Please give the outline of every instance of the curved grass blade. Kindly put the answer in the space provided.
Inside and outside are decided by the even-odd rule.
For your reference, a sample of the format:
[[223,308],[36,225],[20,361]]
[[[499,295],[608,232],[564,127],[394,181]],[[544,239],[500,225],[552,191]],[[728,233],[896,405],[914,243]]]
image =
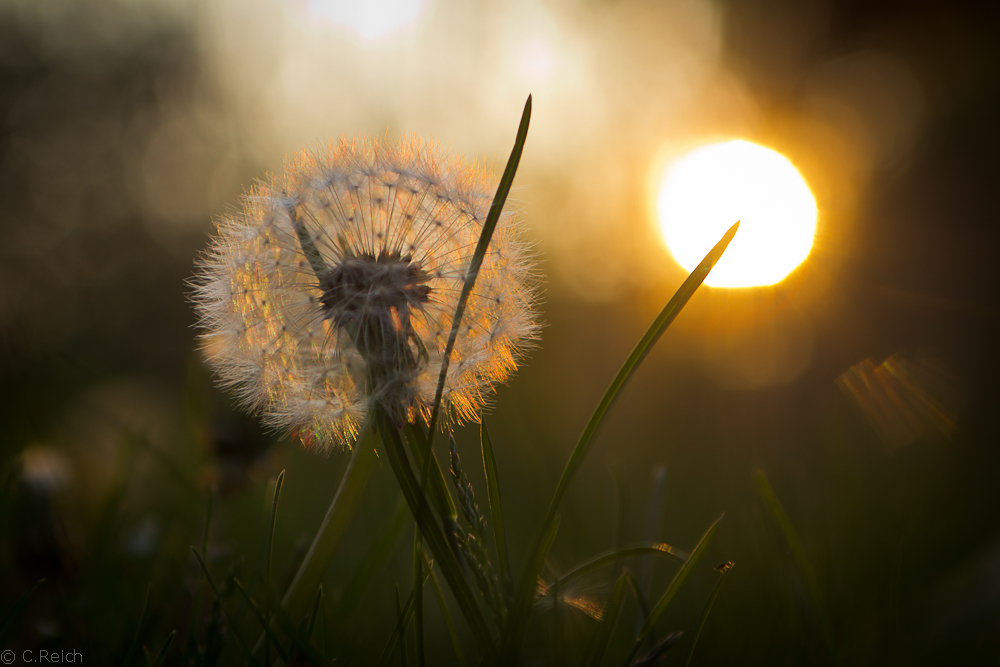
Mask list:
[[204,575],[219,603],[220,608],[225,616],[233,635],[240,647],[248,664],[253,665],[258,664],[247,645],[239,634],[238,627],[226,609],[221,596],[211,576],[203,559],[194,546],[191,546],[191,550],[198,562]]
[[[195,587],[195,591],[185,648],[185,661],[190,663],[197,653],[197,648],[195,634],[200,613],[203,587],[203,574],[199,568],[198,576]],[[210,488],[205,518],[205,526],[201,548],[202,559],[207,558],[207,548],[210,532],[214,501],[214,488]]]
[[[399,601],[398,585],[396,591],[396,599],[397,623],[380,657],[378,664],[381,667],[387,665],[391,659],[396,649],[400,644],[404,637],[405,631],[413,611],[414,596],[412,591],[407,600],[406,605],[400,608]],[[405,662],[405,646],[403,652]],[[426,572],[424,576],[424,581],[426,581]]]
[[348,617],[354,610],[377,572],[387,563],[400,539],[408,522],[409,512],[405,499],[400,496],[391,516],[382,532],[367,551],[358,567],[350,578],[346,589],[339,601],[333,615],[337,622]]
[[[538,565],[530,564],[531,568],[536,572],[541,571],[541,564],[548,555],[557,534],[559,525],[559,514],[548,524],[548,531],[544,534],[540,544],[534,551],[534,557],[538,559]],[[520,642],[505,641],[501,646],[499,665],[515,664],[519,662],[517,654],[520,647]],[[538,581],[537,576],[531,591],[531,596],[528,598],[530,605],[527,611],[523,613],[523,624],[527,625],[527,618],[530,614],[538,589]],[[507,631],[511,633],[512,621],[508,621]]]
[[265,575],[270,582],[271,574],[272,550],[277,508],[285,473],[284,468],[278,475],[275,482],[270,518],[266,542],[265,559]]
[[731,561],[716,567],[717,571],[721,569],[722,575],[717,582],[710,595],[705,605],[697,627],[693,635],[692,640],[685,658],[684,667],[689,667],[692,658],[699,638],[715,600],[721,588],[722,584],[728,576],[734,565]]
[[599,555],[583,563],[559,578],[553,585],[564,589],[577,578],[623,559],[646,556],[657,556],[672,559],[683,564],[689,556],[665,543],[647,543],[633,545],[609,551]]
[[683,631],[676,631],[669,634],[655,644],[647,655],[639,659],[632,663],[632,667],[657,667],[662,664],[663,654],[675,644],[683,635]]
[[[652,488],[649,499],[645,525],[642,540],[652,542],[661,524],[666,486],[667,467],[663,465],[659,465],[654,468],[652,475]],[[647,595],[651,588],[654,566],[654,559],[646,557],[641,559],[637,579],[637,588]],[[645,620],[645,615],[637,615],[633,628],[636,633],[640,630]]]
[[411,468],[398,432],[384,415],[380,415],[380,427],[387,457],[419,528],[443,574],[475,638],[480,651],[485,655],[490,655],[495,651],[488,627],[467,581],[459,564],[433,515],[427,500]]
[[588,452],[594,436],[606,415],[620,394],[621,390],[658,340],[680,312],[720,258],[738,230],[739,222],[736,222],[681,285],[641,338],[615,377],[593,413],[569,459],[563,472],[552,503],[557,506],[566,488]]
[[139,650],[141,644],[141,640],[144,628],[151,590],[151,585],[148,585],[142,608],[133,638],[130,645],[123,663],[123,667],[129,667],[134,659]]
[[321,583],[318,589],[315,603],[309,618],[308,626],[306,632],[306,638],[311,640],[320,609],[323,603],[323,588]]
[[[635,598],[637,603],[639,624],[635,631],[637,635],[649,616],[650,612],[650,607],[646,597],[640,585],[634,578],[629,577],[628,582]],[[655,629],[650,632],[649,638],[656,642],[656,635]]]
[[491,440],[484,419],[481,425],[481,438],[482,456],[487,484],[489,504],[493,531],[499,566],[505,578],[504,581],[509,585],[512,579],[504,525],[497,467]]
[[283,661],[288,662],[288,654],[272,630],[268,621],[260,610],[257,604],[247,592],[239,580],[234,577],[233,581],[247,603],[254,616],[258,621],[266,635],[268,641],[272,642]]
[[625,570],[616,582],[611,595],[604,609],[603,618],[596,629],[588,646],[587,651],[581,664],[582,667],[599,667],[606,653],[624,603],[625,592],[628,587],[628,580],[632,578],[629,572]]
[[0,638],[2,638],[7,627],[17,615],[24,606],[30,597],[46,580],[41,578],[27,591],[18,598],[10,609],[2,622],[0,622]]
[[465,281],[459,298],[442,361],[441,371],[438,380],[429,426],[428,447],[432,441],[436,427],[451,354],[455,344],[461,321],[468,299],[477,278],[483,259],[513,182],[523,150],[529,125],[533,98],[529,95],[524,106],[514,144],[498,186],[475,250],[466,273]]
[[424,667],[425,663],[424,654],[423,594],[423,588],[421,584],[425,579],[423,570],[424,562],[421,545],[422,541],[419,528],[414,528],[413,562],[413,572],[414,588],[413,592],[414,602],[414,620],[416,647],[416,654],[418,667]]
[[429,472],[431,473],[430,486],[427,490],[437,510],[442,517],[450,517],[454,520],[458,515],[457,509],[436,456],[431,449],[431,461],[425,464],[425,453],[428,449],[428,437],[421,423],[407,423],[405,431],[416,466],[422,470],[429,466]]
[[[437,425],[449,364],[469,296],[474,286],[493,233],[498,222],[514,179],[524,147],[530,122],[532,99],[530,94],[525,103],[512,150],[506,165],[466,273],[464,284],[457,303],[451,329],[444,353],[430,418],[426,444],[421,443],[421,450],[427,454],[420,457],[425,459],[417,465],[420,471],[419,484],[422,494],[433,460],[436,470],[433,485],[448,489],[433,451],[432,444]],[[452,523],[457,515],[449,493],[445,491],[450,504]],[[455,547],[449,525],[448,540],[451,547]],[[439,488],[435,495],[442,495]],[[440,513],[445,516],[443,508]]]
[[[271,571],[273,540],[278,503],[285,473],[284,468],[276,479],[273,495],[272,504],[265,549],[265,578],[269,583],[271,580]],[[267,637],[265,637],[264,653],[265,659],[265,664],[270,664],[270,648]],[[270,606],[265,604],[265,611],[264,615],[265,621],[269,623],[271,614]]]
[[[397,584],[395,591],[395,600],[397,620],[397,627],[400,628],[400,655],[402,667],[408,667],[409,664],[406,641],[406,633],[409,617],[404,621],[403,615],[400,604],[399,589]],[[417,586],[415,586],[408,603],[408,611],[412,610],[413,606],[413,600]]]
[[374,424],[366,424],[352,450],[350,459],[335,496],[311,545],[282,601],[281,606],[292,618],[299,619],[303,617],[348,526],[359,502],[376,459],[375,448],[377,437],[374,431]]
[[331,661],[318,652],[304,633],[300,623],[294,622],[287,612],[280,605],[277,591],[265,580],[263,591],[267,601],[275,610],[273,623],[281,632],[283,636],[288,638],[290,645],[289,652],[292,659],[292,664],[297,664],[295,661],[299,653],[306,657],[309,664],[325,667],[332,667]]
[[833,637],[832,627],[819,583],[806,555],[799,538],[788,516],[780,502],[777,498],[763,470],[757,470],[756,475],[761,496],[782,533],[791,551],[807,589],[816,615],[821,627],[827,647],[831,655],[835,655],[835,643]]
[[326,604],[321,605],[319,610],[322,614],[323,644],[323,657],[329,662],[329,626],[326,611]]
[[168,636],[165,642],[158,653],[155,659],[150,660],[148,653],[146,654],[148,666],[151,667],[160,667],[176,635],[176,630],[173,630]]
[[[430,499],[443,521],[445,538],[453,553],[460,562],[459,549],[456,538],[460,531],[457,521],[458,511],[436,456],[431,447],[422,423],[407,423],[405,430],[415,465],[421,472],[421,490],[429,493]],[[429,488],[427,482],[428,474],[430,478]]]
[[461,667],[465,667],[466,661],[459,637],[442,589],[440,583],[431,563],[425,561],[430,580],[452,644],[456,659],[457,664]]
[[667,589],[652,608],[637,638],[636,644],[637,648],[652,630],[659,618],[682,587],[707,548],[722,517],[721,515],[709,528],[696,546],[687,560],[674,577]]
[[[518,652],[526,627],[527,616],[530,612],[534,584],[540,571],[544,558],[539,556],[541,544],[556,513],[569,484],[588,453],[594,437],[604,418],[614,403],[624,386],[655,343],[674,320],[720,258],[739,228],[738,221],[726,233],[681,285],[644,334],[624,363],[597,406],[573,450],[557,485],[537,538],[518,583],[515,599],[503,646],[514,645],[513,649],[505,647],[505,651]],[[510,654],[511,659],[516,659],[516,655]]]

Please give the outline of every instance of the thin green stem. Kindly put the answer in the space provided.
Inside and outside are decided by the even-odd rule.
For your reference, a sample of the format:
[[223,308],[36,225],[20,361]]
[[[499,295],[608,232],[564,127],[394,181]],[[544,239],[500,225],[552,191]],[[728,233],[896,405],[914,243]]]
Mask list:
[[[271,570],[274,533],[278,503],[285,473],[283,469],[279,474],[275,481],[272,501],[270,518],[267,535],[265,551],[265,578],[269,585],[271,581]],[[265,637],[265,664],[270,664],[270,641],[268,637]],[[266,603],[264,611],[264,617],[270,623],[271,611],[270,605]]]
[[762,470],[757,470],[756,475],[760,493],[772,516],[782,533],[788,545],[805,584],[828,649],[836,662],[836,646],[829,614],[821,587],[800,540],[784,508],[774,492],[766,475]]
[[376,459],[375,446],[378,439],[373,424],[369,423],[362,428],[361,434],[354,446],[349,463],[336,494],[320,527],[300,567],[282,601],[282,607],[292,619],[299,619],[307,612],[310,603],[348,526],[358,504]]
[[458,301],[445,351],[442,360],[442,365],[436,389],[431,418],[429,424],[428,450],[432,444],[437,422],[449,365],[450,356],[455,344],[466,305],[477,278],[487,249],[507,198],[521,158],[530,122],[532,99],[529,94],[524,107],[513,147],[493,200],[467,271],[463,288]]
[[413,591],[414,605],[414,626],[417,663],[419,667],[425,666],[424,650],[423,594],[421,582],[424,581],[422,543],[419,527],[414,527],[413,568],[414,587]]
[[720,258],[740,226],[738,221],[726,233],[682,284],[647,330],[624,363],[599,402],[571,454],[563,471],[516,589],[514,603],[501,654],[506,661],[516,661],[524,634],[534,595],[534,587],[544,559],[543,543],[569,485],[589,451],[600,426],[631,376],[664,332],[674,320]]
[[495,648],[488,628],[469,585],[455,556],[434,516],[427,498],[413,472],[398,432],[384,413],[379,420],[379,428],[383,438],[384,450],[406,500],[424,539],[435,559],[435,564],[439,566],[483,654],[491,657]]

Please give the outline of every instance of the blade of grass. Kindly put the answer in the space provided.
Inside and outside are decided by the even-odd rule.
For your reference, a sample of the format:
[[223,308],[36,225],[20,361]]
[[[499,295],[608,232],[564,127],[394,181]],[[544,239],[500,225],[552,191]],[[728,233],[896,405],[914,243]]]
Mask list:
[[288,649],[292,664],[296,664],[299,652],[304,655],[308,664],[317,665],[321,667],[333,667],[329,660],[317,651],[303,631],[301,623],[294,621],[281,606],[278,599],[278,593],[271,584],[261,577],[262,591],[267,602],[274,610],[274,618],[271,625],[280,631],[281,636],[287,637]]
[[802,546],[801,542],[788,516],[773,490],[763,470],[757,470],[756,475],[761,496],[782,533],[792,553],[794,559],[805,584],[816,615],[822,630],[827,647],[831,654],[835,656],[836,650],[831,624],[822,592],[815,574]]
[[147,661],[150,667],[160,667],[176,635],[176,630],[173,630],[169,635],[158,653],[155,659],[149,660],[148,653],[147,654]]
[[467,664],[465,658],[457,631],[439,581],[437,575],[432,566],[432,563],[426,563],[427,571],[444,620],[451,641],[458,665],[463,667]]
[[529,126],[532,106],[532,98],[530,94],[525,103],[512,150],[502,175],[476,247],[467,270],[464,284],[456,308],[451,329],[442,360],[442,365],[436,389],[429,427],[428,446],[432,443],[437,422],[451,354],[455,344],[466,305],[476,280],[495,228],[498,222],[514,179],[523,150]]
[[603,553],[583,563],[559,578],[555,584],[564,589],[577,578],[623,559],[646,556],[657,556],[672,559],[683,564],[688,559],[686,554],[665,543],[647,543],[632,545]]
[[388,665],[389,661],[402,640],[413,608],[413,592],[409,595],[406,605],[399,607],[398,589],[397,585],[396,594],[397,623],[380,657],[378,664],[380,667]]
[[719,523],[724,517],[720,516],[708,529],[682,567],[676,574],[666,590],[651,610],[637,638],[633,651],[633,655],[646,637],[652,630],[659,618],[682,587],[701,558],[710,543]]
[[728,576],[734,565],[732,562],[728,562],[715,569],[724,568],[721,576],[709,596],[704,608],[697,627],[694,633],[685,658],[684,667],[689,667],[692,658],[699,638],[715,600],[721,588],[722,584]]
[[290,654],[294,665],[297,656],[296,651],[304,655],[308,663],[322,667],[332,667],[331,661],[317,651],[303,631],[300,623],[293,621],[289,614],[280,606],[278,592],[267,582],[262,580],[263,586],[263,592],[268,602],[275,610],[275,615],[272,624],[278,628],[283,636],[288,638]]
[[47,580],[42,577],[27,591],[17,599],[8,612],[0,626],[0,638],[2,638],[8,626],[13,620],[24,606],[33,593]]
[[271,570],[273,541],[277,509],[281,490],[285,474],[284,468],[276,477],[273,495],[265,549],[265,575],[269,582],[271,579]]
[[400,496],[391,516],[383,530],[365,554],[358,567],[350,578],[346,589],[335,608],[334,619],[343,620],[351,615],[377,572],[382,568],[392,555],[408,522],[410,514],[405,499]]
[[492,443],[484,419],[480,431],[481,438],[482,456],[487,484],[489,505],[496,551],[500,569],[504,576],[506,585],[510,585],[512,579],[505,533],[499,485],[499,477]]
[[657,667],[662,664],[664,654],[668,650],[682,637],[684,631],[676,631],[668,634],[661,640],[656,642],[648,654],[632,663],[630,667]]
[[259,664],[252,654],[249,648],[240,635],[237,626],[226,609],[222,597],[211,576],[204,561],[194,546],[191,546],[191,550],[197,560],[206,579],[215,596],[219,601],[219,605],[232,631],[232,635],[236,640],[242,651],[246,662],[251,665]]
[[[648,603],[647,598],[637,581],[630,576],[628,582],[630,586],[637,603],[638,617],[640,621],[639,625],[634,632],[637,634],[650,614],[650,607]],[[650,633],[648,637],[654,641],[656,641],[655,627]]]
[[644,334],[622,366],[598,404],[572,452],[559,480],[540,530],[518,582],[512,611],[503,642],[502,650],[507,662],[516,662],[533,599],[533,588],[544,559],[540,552],[543,536],[547,534],[549,525],[553,520],[568,486],[587,454],[600,425],[627,382],[654,345],[680,312],[720,258],[740,226],[738,221],[727,232],[682,284]]
[[307,627],[306,635],[307,639],[311,640],[314,630],[315,625],[317,620],[320,608],[323,603],[323,587],[322,583],[318,588],[316,600],[309,618],[308,629]]
[[[285,473],[284,468],[276,478],[273,495],[265,549],[265,578],[269,583],[271,580],[271,568],[274,532],[278,503]],[[264,653],[265,659],[265,664],[270,664],[270,648],[268,639],[265,637]],[[270,622],[271,613],[270,606],[265,605],[264,617],[266,622]]]
[[134,659],[140,648],[149,601],[151,590],[151,585],[148,585],[142,608],[139,617],[135,632],[123,663],[123,667],[129,667]]
[[475,638],[480,651],[485,655],[490,655],[495,651],[487,625],[474,597],[472,590],[431,511],[430,507],[411,468],[398,432],[384,415],[380,415],[380,431],[383,435],[386,455],[418,526],[445,578]]
[[419,528],[415,526],[414,533],[413,560],[414,600],[414,622],[417,665],[421,667],[425,666],[424,653],[423,596],[422,591],[423,587],[419,584],[424,580],[423,569],[423,558],[421,544],[421,537]]
[[[199,569],[195,590],[185,649],[185,657],[189,662],[197,653],[197,648],[195,635],[200,614],[202,594],[203,572]],[[210,487],[205,517],[205,526],[201,548],[201,554],[203,559],[207,558],[207,546],[209,539],[214,501],[214,489]]]
[[[654,468],[652,475],[652,488],[649,500],[643,537],[643,541],[653,541],[661,525],[666,483],[667,468],[661,464]],[[637,581],[637,587],[646,594],[650,591],[654,566],[654,559],[646,557],[641,559]],[[640,630],[645,619],[637,616],[634,628],[636,633]]]
[[604,608],[603,618],[593,634],[582,663],[582,667],[599,667],[606,653],[624,603],[625,593],[628,587],[628,579],[632,577],[627,570],[618,577],[610,597]]
[[644,639],[683,585],[706,550],[716,530],[724,515],[718,518],[708,529],[681,568],[676,574],[667,589],[650,611],[649,616],[639,634],[639,640]]
[[[443,476],[433,451],[433,439],[436,431],[451,355],[453,351],[466,305],[477,278],[494,231],[502,212],[516,173],[526,140],[532,108],[532,98],[530,94],[525,103],[514,143],[475,249],[466,272],[464,283],[457,303],[444,353],[432,407],[426,443],[421,449],[426,453],[418,467],[420,471],[419,488],[422,496],[433,460],[436,470],[433,485],[447,487],[443,482]],[[450,547],[456,549],[452,534],[452,526],[448,525],[446,538]],[[456,510],[452,501],[450,520],[454,523]],[[442,518],[446,515],[441,510]],[[468,612],[463,607],[463,614]]]
[[299,619],[306,613],[313,594],[319,585],[357,507],[376,459],[375,448],[377,437],[374,431],[374,424],[369,423],[362,427],[361,434],[353,448],[348,465],[335,496],[313,541],[282,601],[282,607],[293,619]]
[[435,454],[431,451],[431,461],[426,463],[425,454],[428,449],[428,437],[421,423],[408,423],[405,428],[406,437],[410,445],[410,449],[414,458],[415,465],[422,470],[429,464],[431,477],[428,492],[435,507],[442,517],[450,517],[453,521],[458,515],[457,509],[439,463]]
[[[257,604],[244,588],[239,579],[234,578],[233,581],[247,603],[250,610],[261,626],[267,638],[267,640],[274,644],[275,648],[283,661],[288,663],[288,653],[283,647],[273,631],[269,622],[261,611]],[[265,600],[265,606],[268,601]]]
[[[400,655],[402,667],[408,667],[409,663],[408,658],[406,642],[406,633],[409,617],[404,622],[403,614],[400,603],[398,583],[395,590],[395,601],[397,620],[397,625],[400,629]],[[412,608],[417,586],[415,586],[407,605],[408,613]]]
[[[422,423],[416,422],[407,424],[405,428],[406,436],[414,461],[415,467],[421,470],[421,490],[427,492],[443,523],[445,538],[455,557],[461,562],[460,551],[456,536],[461,532],[457,521],[458,511],[436,456],[432,449]],[[427,474],[430,474],[430,483],[427,489]],[[426,457],[426,452],[430,452],[430,456]]]
[[320,606],[320,610],[322,617],[323,639],[323,657],[329,662],[329,626],[326,613],[326,604]]

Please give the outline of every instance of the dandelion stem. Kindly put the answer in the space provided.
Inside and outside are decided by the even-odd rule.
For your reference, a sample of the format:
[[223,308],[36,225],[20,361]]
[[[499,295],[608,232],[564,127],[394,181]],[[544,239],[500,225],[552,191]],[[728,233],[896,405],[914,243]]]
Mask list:
[[377,438],[373,423],[369,422],[362,429],[353,449],[349,463],[336,494],[320,527],[305,557],[282,602],[283,607],[292,619],[301,618],[305,613],[346,530],[358,504],[376,458],[375,449]]

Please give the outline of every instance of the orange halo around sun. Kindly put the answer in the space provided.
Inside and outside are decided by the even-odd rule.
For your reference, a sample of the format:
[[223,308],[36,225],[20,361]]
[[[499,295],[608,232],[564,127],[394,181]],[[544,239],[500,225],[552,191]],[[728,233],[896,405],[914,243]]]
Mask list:
[[693,270],[712,247],[737,220],[741,221],[739,232],[704,283],[716,287],[747,287],[771,285],[780,282],[810,255],[816,228],[817,210],[815,199],[805,181],[789,160],[775,151],[740,139],[701,147],[678,160],[665,172],[658,189],[657,206],[660,227],[668,249],[680,265],[689,271]]

